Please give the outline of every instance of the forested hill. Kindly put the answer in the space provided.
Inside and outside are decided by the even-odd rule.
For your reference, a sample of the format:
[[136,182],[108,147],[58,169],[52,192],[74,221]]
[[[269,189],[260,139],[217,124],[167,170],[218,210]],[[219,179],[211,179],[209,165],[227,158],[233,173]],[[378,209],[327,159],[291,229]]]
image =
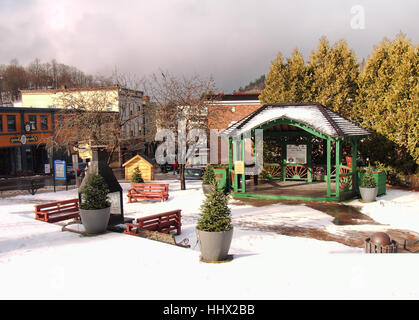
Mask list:
[[245,87],[241,87],[239,88],[238,92],[259,92],[264,89],[265,85],[265,75],[262,75],[257,79],[251,82],[247,85]]
[[86,74],[75,67],[60,63],[54,59],[49,62],[43,62],[36,58],[26,66],[21,66],[15,58],[8,64],[0,64],[0,76],[1,104],[10,104],[14,101],[19,100],[19,90],[32,89],[56,89],[65,86],[69,88],[76,87],[95,87],[99,86],[110,85],[111,81],[109,79],[99,76],[94,76]]

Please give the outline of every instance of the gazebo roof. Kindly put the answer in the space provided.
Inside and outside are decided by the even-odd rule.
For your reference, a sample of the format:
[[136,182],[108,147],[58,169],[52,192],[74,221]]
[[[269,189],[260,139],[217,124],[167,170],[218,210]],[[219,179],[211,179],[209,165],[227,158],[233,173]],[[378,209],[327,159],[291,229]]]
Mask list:
[[221,132],[220,135],[226,137],[232,137],[239,136],[266,123],[276,120],[283,119],[291,120],[311,128],[320,133],[330,137],[341,137],[364,136],[369,135],[370,132],[351,121],[330,110],[321,104],[315,103],[294,103],[292,104],[276,104],[264,105],[257,110],[240,120]]

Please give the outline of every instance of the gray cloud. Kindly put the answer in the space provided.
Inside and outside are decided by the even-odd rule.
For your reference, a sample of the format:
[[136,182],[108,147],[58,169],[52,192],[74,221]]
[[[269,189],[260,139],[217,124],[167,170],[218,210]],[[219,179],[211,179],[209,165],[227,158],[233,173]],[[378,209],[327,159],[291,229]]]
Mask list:
[[[154,1],[106,0],[60,0],[26,0],[17,2],[5,1],[0,3],[0,63],[6,63],[16,57],[23,65],[37,57],[44,61],[54,58],[61,62],[75,66],[88,73],[109,75],[116,66],[120,71],[147,75],[161,68],[180,74],[197,73],[214,76],[220,91],[229,92],[268,72],[270,64],[278,52],[289,55],[295,47],[299,48],[306,58],[316,46],[320,37],[325,34],[332,43],[342,38],[346,39],[360,60],[371,52],[373,45],[377,44],[385,37],[393,37],[401,30],[418,44],[419,34],[416,16],[419,8],[419,4],[416,0],[394,1],[372,0],[368,1],[302,0],[287,1],[211,0],[160,0]],[[365,30],[352,30],[350,23],[352,16],[350,8],[359,3],[365,10]]]

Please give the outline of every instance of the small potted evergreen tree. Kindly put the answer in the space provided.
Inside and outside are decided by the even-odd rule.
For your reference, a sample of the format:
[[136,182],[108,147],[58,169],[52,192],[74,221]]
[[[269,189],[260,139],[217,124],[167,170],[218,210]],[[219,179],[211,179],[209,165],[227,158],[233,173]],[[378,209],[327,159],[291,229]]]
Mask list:
[[233,227],[231,221],[231,212],[228,206],[228,196],[221,191],[218,190],[215,179],[211,185],[210,193],[207,194],[204,202],[201,207],[201,213],[197,223],[196,232],[198,241],[200,248],[202,261],[222,261],[228,259],[228,252],[231,244],[233,233]]
[[88,234],[95,234],[104,233],[107,228],[110,216],[110,210],[111,204],[108,198],[109,189],[103,177],[97,174],[90,174],[88,177],[86,182],[81,190],[81,199],[79,207],[80,215],[83,226]]
[[373,173],[373,168],[371,167],[367,167],[364,174],[363,174],[359,188],[362,200],[366,202],[371,202],[375,201],[378,191],[377,183],[376,182]]
[[139,167],[135,167],[137,168],[134,168],[133,173],[131,177],[131,182],[132,184],[137,183],[143,183],[144,181],[142,177],[141,172],[139,169]]
[[212,166],[211,164],[208,164],[206,167],[202,177],[202,184],[204,193],[207,194],[210,192],[211,186],[214,181],[216,181],[216,177]]

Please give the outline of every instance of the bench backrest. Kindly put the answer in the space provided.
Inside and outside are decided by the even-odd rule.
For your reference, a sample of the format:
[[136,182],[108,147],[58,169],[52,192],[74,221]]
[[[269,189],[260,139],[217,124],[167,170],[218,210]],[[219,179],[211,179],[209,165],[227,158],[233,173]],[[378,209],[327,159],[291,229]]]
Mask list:
[[57,213],[72,212],[77,211],[79,210],[78,199],[71,199],[69,200],[54,202],[45,204],[35,205],[35,211],[38,212]]
[[166,194],[168,193],[168,184],[153,184],[139,183],[135,183],[131,185],[133,189],[138,192],[162,192]]
[[140,222],[144,223],[151,222],[155,220],[157,220],[161,218],[176,219],[180,218],[181,214],[181,210],[175,210],[167,212],[166,212],[149,216],[145,217],[138,218],[136,219],[137,223],[141,223]]

